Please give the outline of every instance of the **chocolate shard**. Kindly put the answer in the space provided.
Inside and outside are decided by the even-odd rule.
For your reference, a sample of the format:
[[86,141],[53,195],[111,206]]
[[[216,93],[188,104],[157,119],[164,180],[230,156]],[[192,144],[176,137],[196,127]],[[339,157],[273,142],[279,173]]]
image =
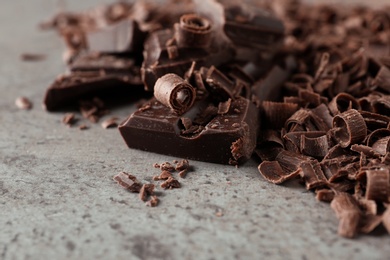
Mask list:
[[163,76],[157,80],[154,89],[154,95],[156,99],[166,106],[172,109],[172,111],[179,115],[185,113],[193,104],[195,100],[196,96],[196,91],[192,86],[179,76],[172,73],[170,73]]
[[33,106],[32,102],[27,98],[25,97],[18,97],[15,101],[15,105],[20,109],[26,110],[30,110]]
[[325,134],[318,137],[310,137],[303,135],[301,139],[300,145],[300,149],[305,155],[317,158],[323,158],[328,152],[330,148],[331,146],[332,148],[332,143],[329,136]]
[[280,166],[279,162],[275,161],[263,161],[258,167],[258,169],[261,175],[268,181],[275,184],[280,184],[290,179],[292,179],[298,176],[298,171],[291,172],[287,172]]
[[304,162],[309,161],[313,158],[296,153],[284,150],[283,150],[276,156],[275,160],[278,161],[283,170],[290,173],[292,172],[299,171],[300,169],[300,165]]
[[361,221],[362,213],[359,207],[358,203],[354,197],[349,194],[344,192],[339,192],[341,193],[336,194],[330,205],[339,220],[338,234],[344,237],[351,238],[356,237],[359,227],[359,222]]
[[104,53],[114,53],[139,52],[142,48],[143,44],[146,34],[140,30],[137,22],[131,19],[126,19],[113,23],[97,30],[86,31],[86,43],[89,50]]
[[146,203],[147,206],[152,207],[156,207],[158,205],[159,201],[158,197],[154,195],[152,195],[150,199],[150,201],[149,199]]
[[176,166],[175,169],[177,171],[179,171],[188,170],[190,167],[189,161],[186,159],[182,159],[184,160],[179,161]]
[[163,171],[173,172],[175,171],[175,167],[170,163],[169,162],[165,162],[160,165],[160,169]]
[[113,178],[119,185],[128,190],[132,192],[136,192],[136,193],[140,192],[142,185],[143,184],[139,183],[136,177],[130,174],[125,172],[122,172],[113,177]]
[[227,101],[223,102],[219,102],[218,107],[218,112],[216,112],[220,115],[223,115],[228,113],[229,112],[232,100],[229,98]]
[[161,180],[166,180],[170,177],[172,177],[172,175],[170,171],[164,170],[160,173],[160,175],[152,177],[154,178],[152,179],[156,181]]
[[255,48],[262,50],[275,51],[277,47],[281,45],[284,33],[284,27],[282,22],[265,11],[252,6],[245,9],[245,5],[238,5],[225,6],[225,23],[223,29],[225,33],[236,45],[241,46]]
[[[120,133],[129,147],[154,152],[191,159],[224,164],[235,163],[239,163],[249,159],[255,147],[256,143],[258,123],[258,113],[256,107],[249,100],[242,98],[238,98],[232,101],[230,112],[224,115],[218,115],[216,110],[214,116],[205,120],[204,112],[206,111],[210,104],[206,97],[196,101],[192,108],[180,117],[159,102],[153,99],[149,102],[150,109],[143,111],[138,110],[129,117],[124,123],[119,126]],[[180,130],[182,116],[192,119],[193,126],[198,126],[199,130],[191,134],[186,134]],[[218,149],[214,149],[217,145]],[[240,111],[239,113],[233,111]]]
[[350,149],[353,151],[357,152],[362,153],[367,157],[372,158],[380,158],[381,156],[381,154],[376,152],[373,148],[365,145],[361,145],[355,144],[353,145],[352,145]]
[[216,99],[221,101],[225,101],[229,99],[234,99],[235,97],[235,84],[228,78],[219,70],[214,66],[209,67],[211,68],[207,68],[203,67],[204,73],[204,80],[207,84],[205,85],[207,90],[212,94],[212,97]]
[[349,146],[349,145],[357,143],[363,140],[367,135],[367,127],[364,120],[362,116],[356,109],[350,109],[342,113],[335,116],[333,120],[333,125],[334,137],[339,143],[344,148]]

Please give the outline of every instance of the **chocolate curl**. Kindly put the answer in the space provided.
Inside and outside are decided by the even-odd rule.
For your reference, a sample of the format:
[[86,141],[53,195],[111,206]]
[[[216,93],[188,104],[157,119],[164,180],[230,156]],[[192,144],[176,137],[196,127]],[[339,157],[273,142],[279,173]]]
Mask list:
[[328,106],[330,111],[333,115],[338,115],[336,114],[342,113],[350,109],[354,109],[359,110],[361,109],[360,104],[354,97],[349,94],[342,92],[344,93],[340,93],[332,99]]
[[195,14],[187,14],[180,17],[180,23],[175,23],[175,38],[179,47],[192,47],[203,48],[209,46],[211,39],[211,24],[209,20],[203,17],[199,16]]
[[341,147],[345,148],[352,144],[358,143],[364,140],[367,135],[367,127],[364,120],[362,116],[358,111],[354,109],[350,109],[345,112],[335,116],[333,120],[333,124],[334,138],[339,142]]
[[374,170],[367,170],[366,173],[367,182],[366,193],[366,199],[384,202],[389,202],[390,194],[390,182],[389,169],[383,168],[384,169]]
[[194,88],[182,78],[175,74],[170,73],[163,76],[156,81],[154,88],[154,95],[156,99],[166,106],[172,109],[176,113],[180,115],[187,111],[193,104],[196,97],[196,92]]

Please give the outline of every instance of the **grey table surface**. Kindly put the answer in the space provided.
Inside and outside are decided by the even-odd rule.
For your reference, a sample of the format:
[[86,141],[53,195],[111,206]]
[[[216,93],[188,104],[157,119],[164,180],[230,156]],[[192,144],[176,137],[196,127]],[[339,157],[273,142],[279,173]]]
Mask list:
[[[0,11],[0,195],[0,259],[261,259],[267,257],[271,259],[390,259],[390,237],[385,234],[365,235],[352,240],[337,237],[337,219],[327,204],[317,202],[312,194],[296,183],[279,186],[269,184],[259,176],[256,162],[251,161],[238,168],[192,161],[195,170],[182,180],[182,189],[161,192],[161,204],[155,208],[146,207],[135,194],[128,193],[112,181],[112,176],[121,171],[131,172],[144,182],[151,181],[151,176],[158,173],[151,165],[156,162],[170,161],[177,158],[128,149],[116,129],[106,130],[95,124],[87,132],[61,125],[62,113],[46,113],[40,106],[45,89],[56,76],[65,70],[61,57],[63,46],[55,32],[42,32],[36,29],[38,22],[57,11],[58,2],[51,0],[2,0]],[[26,96],[34,102],[34,108],[30,111],[19,111],[14,104],[15,98],[22,95]],[[21,52],[45,53],[48,57],[43,61],[30,63],[20,61]],[[81,10],[103,1],[75,1],[66,1],[66,7],[72,10]],[[114,109],[111,114],[125,118],[134,108],[129,105]],[[223,216],[217,216],[215,212],[222,212]]]

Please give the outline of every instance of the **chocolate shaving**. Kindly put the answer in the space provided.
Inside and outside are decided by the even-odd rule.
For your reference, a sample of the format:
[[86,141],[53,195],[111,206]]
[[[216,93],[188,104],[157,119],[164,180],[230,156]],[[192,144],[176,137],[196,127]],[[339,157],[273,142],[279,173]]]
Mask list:
[[366,199],[384,202],[390,202],[390,177],[389,168],[381,168],[383,169],[375,170],[367,170],[366,173],[367,182],[366,193]]
[[320,189],[315,191],[316,195],[316,199],[319,201],[327,202],[331,202],[334,198],[335,194],[334,191],[327,189]]
[[263,161],[258,167],[258,169],[260,173],[266,180],[275,184],[280,184],[290,179],[294,178],[298,175],[298,171],[296,171],[289,173],[284,170],[277,161]]
[[230,97],[227,101],[223,102],[219,102],[218,107],[218,112],[216,112],[220,115],[223,115],[228,113],[230,109],[232,99],[231,101]]
[[341,146],[345,148],[352,144],[360,142],[367,136],[367,127],[365,123],[364,119],[358,111],[354,109],[350,109],[342,113],[335,116],[333,120],[333,124],[334,138],[338,141]]
[[327,184],[327,180],[322,170],[320,163],[316,160],[309,160],[301,163],[299,169],[298,173],[304,180],[306,184],[306,187],[309,191],[309,189],[313,189],[325,186]]

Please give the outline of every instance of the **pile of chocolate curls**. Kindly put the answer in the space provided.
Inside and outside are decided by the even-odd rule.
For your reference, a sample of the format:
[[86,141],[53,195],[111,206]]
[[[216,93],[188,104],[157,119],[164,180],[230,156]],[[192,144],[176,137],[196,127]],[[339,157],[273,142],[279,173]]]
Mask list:
[[120,97],[136,98],[141,93],[152,93],[150,99],[146,101],[119,126],[120,133],[129,147],[184,158],[224,164],[239,165],[254,156],[260,161],[258,172],[267,180],[277,185],[295,178],[316,194],[317,200],[329,202],[339,221],[338,234],[349,238],[378,229],[390,230],[390,7],[375,10],[362,6],[345,8],[335,5],[309,5],[293,0],[264,1],[245,3],[230,1],[171,1],[162,3],[150,1],[118,2],[81,13],[62,12],[40,26],[44,29],[56,29],[64,40],[67,48],[63,57],[69,68],[68,72],[59,76],[47,90],[44,100],[44,108],[51,111],[79,105],[84,116],[96,122],[104,110],[101,99]]

